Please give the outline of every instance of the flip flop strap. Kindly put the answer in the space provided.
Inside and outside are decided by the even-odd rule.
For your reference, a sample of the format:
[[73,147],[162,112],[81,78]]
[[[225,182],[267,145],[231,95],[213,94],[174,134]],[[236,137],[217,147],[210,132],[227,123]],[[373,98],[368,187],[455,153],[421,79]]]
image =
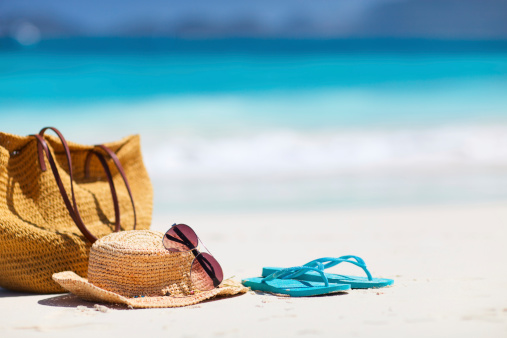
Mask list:
[[344,262],[353,264],[359,267],[364,271],[367,276],[369,281],[374,280],[371,274],[367,268],[364,260],[357,256],[349,255],[345,255],[347,256],[342,256],[337,258],[331,257],[325,257],[314,260],[305,264],[304,266],[314,267],[322,271],[329,268],[333,267],[339,264]]
[[319,273],[326,287],[328,287],[329,283],[327,278],[323,270],[317,268],[306,266],[298,266],[296,267],[285,268],[277,271],[262,279],[263,283],[276,279],[295,279],[309,271],[314,271]]

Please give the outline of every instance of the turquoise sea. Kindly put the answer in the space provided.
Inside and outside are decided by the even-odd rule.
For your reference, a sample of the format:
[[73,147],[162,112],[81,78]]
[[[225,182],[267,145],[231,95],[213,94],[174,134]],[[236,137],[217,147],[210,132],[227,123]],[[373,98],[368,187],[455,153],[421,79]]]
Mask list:
[[45,40],[34,46],[23,47],[8,39],[0,40],[0,130],[17,134],[30,134],[47,125],[57,126],[70,140],[91,144],[110,141],[132,133],[141,133],[145,163],[155,184],[155,207],[168,212],[188,211],[203,212],[312,209],[437,203],[487,202],[507,199],[507,41],[357,40],[263,40],[241,39],[212,40],[77,38]]

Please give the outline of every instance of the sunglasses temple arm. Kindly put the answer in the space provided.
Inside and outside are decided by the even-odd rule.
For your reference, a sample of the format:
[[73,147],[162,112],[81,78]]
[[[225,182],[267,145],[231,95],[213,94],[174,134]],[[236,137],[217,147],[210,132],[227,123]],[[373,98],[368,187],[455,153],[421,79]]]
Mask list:
[[[209,262],[203,258],[199,251],[194,248],[192,250],[195,257],[199,262],[205,271],[212,279],[215,287],[217,287],[220,283],[217,278],[213,268]],[[170,235],[165,235],[171,240],[176,241],[185,245],[190,248],[194,246],[191,242],[178,228],[174,228],[174,230],[183,241],[178,240]]]

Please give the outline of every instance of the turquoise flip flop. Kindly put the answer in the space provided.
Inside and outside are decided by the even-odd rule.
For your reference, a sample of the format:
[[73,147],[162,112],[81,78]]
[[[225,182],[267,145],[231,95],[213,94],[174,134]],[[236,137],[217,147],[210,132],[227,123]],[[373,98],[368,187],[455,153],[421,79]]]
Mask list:
[[[329,283],[329,282],[323,271],[316,268],[304,266],[295,267],[280,269],[269,275],[263,278],[261,277],[248,278],[241,281],[243,285],[255,290],[279,294],[285,294],[294,297],[300,297],[322,295],[342,291],[350,290],[350,285],[344,284]],[[310,281],[298,280],[298,277],[309,272],[315,273],[314,280]]]
[[[353,264],[363,269],[367,276],[368,277],[363,277],[343,275],[327,273],[324,274],[327,279],[330,283],[336,283],[349,284],[352,289],[379,288],[391,285],[395,282],[391,279],[379,278],[373,278],[371,274],[368,270],[364,261],[360,257],[349,255],[337,258],[327,257],[314,260],[304,265],[304,267],[310,267],[315,268],[298,275],[297,279],[307,281],[321,281],[320,273],[327,269],[344,262]],[[282,270],[285,268],[273,267],[264,267],[263,269],[262,276],[267,276]]]

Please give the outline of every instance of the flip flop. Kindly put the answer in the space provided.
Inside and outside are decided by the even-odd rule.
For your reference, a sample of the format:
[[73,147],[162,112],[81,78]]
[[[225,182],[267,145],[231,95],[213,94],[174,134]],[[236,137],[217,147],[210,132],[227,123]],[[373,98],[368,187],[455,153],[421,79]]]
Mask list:
[[[260,277],[248,278],[241,281],[243,285],[255,290],[279,294],[285,294],[294,297],[300,297],[322,295],[342,291],[350,290],[350,285],[344,284],[329,283],[323,271],[316,268],[304,266],[295,267],[280,269],[264,278]],[[306,281],[295,279],[308,272],[315,273],[315,280],[311,281]]]
[[[304,265],[304,267],[310,267],[315,268],[298,275],[297,279],[307,281],[318,281],[322,279],[320,276],[320,272],[344,262],[353,264],[363,269],[367,276],[368,277],[362,277],[325,273],[325,276],[330,283],[336,283],[349,284],[352,289],[379,288],[391,285],[395,282],[391,279],[379,278],[373,278],[371,274],[368,270],[364,261],[360,257],[349,255],[337,258],[327,257],[314,260]],[[263,269],[262,276],[267,276],[282,270],[284,268],[274,267],[264,267]]]

